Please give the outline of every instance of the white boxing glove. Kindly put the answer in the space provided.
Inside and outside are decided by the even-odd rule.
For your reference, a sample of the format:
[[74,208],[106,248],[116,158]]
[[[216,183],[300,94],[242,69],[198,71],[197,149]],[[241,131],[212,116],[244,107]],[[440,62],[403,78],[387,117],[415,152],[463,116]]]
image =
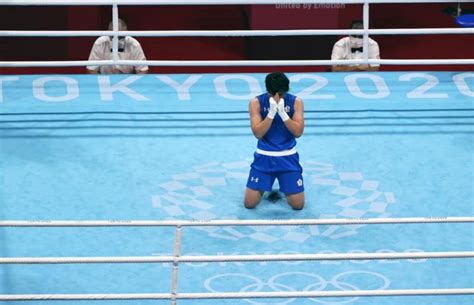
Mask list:
[[277,106],[278,108],[276,101],[272,98],[274,97],[270,97],[269,101],[270,105],[267,117],[268,117],[273,120],[275,116],[278,111]]
[[281,98],[277,106],[278,113],[281,118],[284,122],[290,119],[288,115],[285,110],[285,102],[283,98]]

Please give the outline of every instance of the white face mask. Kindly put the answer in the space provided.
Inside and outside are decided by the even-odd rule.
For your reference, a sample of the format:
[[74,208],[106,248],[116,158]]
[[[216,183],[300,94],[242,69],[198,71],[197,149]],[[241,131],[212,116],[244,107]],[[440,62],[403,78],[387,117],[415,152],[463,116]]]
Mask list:
[[118,48],[120,49],[124,49],[125,45],[125,38],[123,37],[124,38],[119,38],[118,43]]
[[359,48],[363,46],[363,38],[360,38],[350,37],[351,48]]
[[[118,46],[119,52],[123,52],[124,51],[125,43],[125,37],[119,37],[118,40]],[[113,37],[109,37],[111,44],[112,46],[113,42]]]

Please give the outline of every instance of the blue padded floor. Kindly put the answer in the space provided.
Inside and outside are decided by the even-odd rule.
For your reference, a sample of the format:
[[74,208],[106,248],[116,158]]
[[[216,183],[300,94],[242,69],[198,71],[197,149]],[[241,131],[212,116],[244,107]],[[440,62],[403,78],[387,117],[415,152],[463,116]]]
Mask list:
[[[305,210],[293,212],[284,199],[274,203],[265,200],[254,210],[245,209],[242,203],[245,184],[256,141],[250,131],[247,110],[250,99],[264,90],[264,74],[194,74],[130,76],[25,75],[0,77],[0,176],[0,220],[66,220],[267,219],[382,217],[438,217],[474,215],[474,73],[387,73],[290,74],[292,92],[304,99],[306,132],[298,141],[297,147],[303,165],[307,200]],[[227,263],[180,264],[177,292],[204,292],[474,288],[474,259],[402,260]],[[181,254],[188,255],[444,251],[474,251],[473,224],[413,224],[401,225],[184,228]],[[56,265],[0,265],[0,294],[169,293],[172,267],[168,264],[60,264]],[[174,254],[174,228],[0,228],[0,257],[87,256],[153,256]],[[426,297],[388,297],[177,301],[179,304],[289,304],[381,304],[474,304],[474,296],[430,296]],[[169,301],[69,301],[10,302],[14,304],[169,304]]]

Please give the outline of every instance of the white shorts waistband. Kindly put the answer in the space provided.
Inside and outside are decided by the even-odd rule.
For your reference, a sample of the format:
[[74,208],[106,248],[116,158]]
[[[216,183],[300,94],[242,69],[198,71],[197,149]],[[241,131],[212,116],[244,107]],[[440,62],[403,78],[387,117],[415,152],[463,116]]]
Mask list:
[[262,150],[257,148],[256,153],[263,155],[276,157],[287,156],[292,155],[297,153],[296,149],[294,148],[293,148],[289,150],[277,151],[270,151]]

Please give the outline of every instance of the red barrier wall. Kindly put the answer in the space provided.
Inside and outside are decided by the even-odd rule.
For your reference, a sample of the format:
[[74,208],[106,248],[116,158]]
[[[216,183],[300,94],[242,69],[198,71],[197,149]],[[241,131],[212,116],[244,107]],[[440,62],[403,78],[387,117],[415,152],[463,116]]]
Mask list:
[[[362,5],[324,4],[305,5],[301,4],[291,4],[287,5],[255,6],[250,7],[250,29],[257,29],[344,29],[349,27],[352,20],[362,19],[363,11]],[[474,35],[375,35],[371,37],[379,43],[382,58],[391,59],[439,59],[474,58]],[[371,28],[443,28],[456,27],[454,18],[441,13],[450,4],[380,4],[370,6],[370,20],[369,24]],[[293,59],[292,55],[297,54],[297,58],[330,59],[333,45],[341,37],[329,36],[313,36],[300,38],[289,38],[275,37],[260,41],[254,42],[251,57],[260,58],[264,57],[264,51],[268,52],[269,46],[273,46],[278,56],[270,55],[271,59]],[[456,66],[423,66],[419,65],[401,66],[390,66],[386,65],[380,69],[384,71],[397,70],[473,70],[472,65]],[[464,4],[463,8],[474,8],[474,4]],[[284,48],[275,46],[288,43],[292,45]],[[315,67],[316,71],[325,69],[320,67]]]
[[[381,56],[385,58],[398,59],[415,59],[419,58],[432,59],[454,59],[469,58],[474,59],[474,35],[386,35],[375,37],[381,48]],[[442,10],[450,5],[446,4],[438,4],[395,4],[375,5],[371,6],[371,27],[376,28],[443,28],[456,27],[455,21],[453,17],[442,14]],[[466,65],[464,66],[432,66],[428,67],[418,66],[386,66],[383,70],[473,70],[473,66]],[[473,4],[465,5],[464,7],[474,8]],[[344,14],[342,18],[348,18]],[[457,4],[450,4],[453,6]]]

